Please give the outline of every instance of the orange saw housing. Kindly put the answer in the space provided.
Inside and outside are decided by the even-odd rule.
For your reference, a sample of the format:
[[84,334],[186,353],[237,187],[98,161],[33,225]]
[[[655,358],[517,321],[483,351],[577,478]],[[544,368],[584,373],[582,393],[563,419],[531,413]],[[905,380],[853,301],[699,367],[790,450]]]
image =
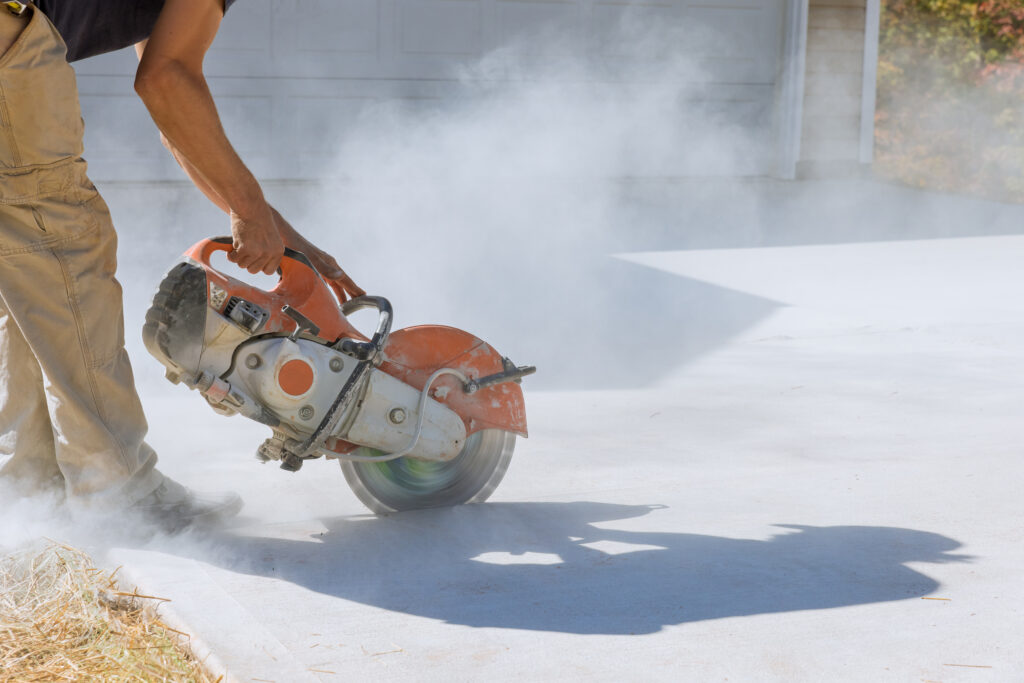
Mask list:
[[[344,338],[366,341],[366,337],[347,321],[334,293],[304,256],[290,250],[281,262],[278,285],[268,292],[224,274],[211,265],[210,260],[215,251],[232,251],[231,238],[210,238],[201,241],[187,251],[184,256],[205,270],[210,308],[222,314],[234,297],[256,304],[268,312],[268,317],[258,329],[258,334],[291,334],[298,328],[298,322],[281,310],[287,306],[309,319],[319,328],[313,335],[326,344],[333,344]],[[423,325],[392,331],[383,349],[383,359],[378,369],[421,391],[428,378],[440,368],[455,368],[473,380],[502,372],[505,368],[503,357],[488,344],[471,334],[455,328],[436,325]],[[486,429],[504,430],[524,437],[528,435],[523,393],[518,383],[508,382],[485,387],[468,394],[457,379],[448,374],[434,381],[429,396],[456,413],[464,422],[467,435]],[[307,387],[307,381],[302,368],[296,368],[286,376],[296,392]],[[326,445],[336,453],[347,453],[358,446],[332,438]]]

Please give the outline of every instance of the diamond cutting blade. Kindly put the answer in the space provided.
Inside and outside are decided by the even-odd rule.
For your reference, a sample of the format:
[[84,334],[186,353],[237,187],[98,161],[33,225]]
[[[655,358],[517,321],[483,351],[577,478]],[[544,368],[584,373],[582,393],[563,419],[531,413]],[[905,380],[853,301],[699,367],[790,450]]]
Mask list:
[[[341,459],[340,465],[346,480],[359,499],[374,512],[379,514],[407,510],[436,507],[442,507],[485,501],[501,481],[512,457],[516,438],[514,434],[500,430],[485,430],[469,435],[460,454],[448,462],[428,461],[405,457],[383,462],[359,462]],[[380,452],[361,447],[355,453],[362,455],[372,455]]]

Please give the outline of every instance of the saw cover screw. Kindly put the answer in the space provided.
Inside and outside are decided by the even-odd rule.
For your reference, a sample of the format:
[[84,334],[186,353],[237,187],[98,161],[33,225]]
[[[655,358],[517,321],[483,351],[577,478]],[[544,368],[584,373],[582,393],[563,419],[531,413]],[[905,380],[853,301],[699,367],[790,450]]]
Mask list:
[[248,355],[245,360],[245,364],[247,368],[251,369],[255,369],[259,368],[262,364],[262,360],[259,355],[254,353]]
[[303,405],[299,410],[299,417],[304,420],[308,420],[313,418],[315,412],[314,408],[310,405]]
[[336,357],[329,360],[329,367],[331,371],[335,372],[339,372],[343,369],[344,365],[342,359]]
[[401,424],[405,421],[406,417],[406,411],[400,407],[396,407],[390,411],[388,416],[390,421],[394,424]]

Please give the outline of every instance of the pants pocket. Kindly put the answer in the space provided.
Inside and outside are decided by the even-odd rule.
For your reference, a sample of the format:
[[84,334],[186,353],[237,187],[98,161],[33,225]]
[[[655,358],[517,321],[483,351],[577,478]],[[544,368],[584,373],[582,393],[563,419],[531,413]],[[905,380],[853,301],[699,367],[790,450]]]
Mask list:
[[[94,230],[62,244],[56,250],[63,266],[79,316],[88,358],[92,367],[104,366],[119,358],[124,346],[124,329],[122,305],[122,288],[115,276],[117,264],[116,259],[117,238],[109,222],[99,224]],[[102,202],[98,195],[96,200]]]
[[46,224],[38,205],[22,204],[0,205],[0,256],[45,249],[56,240],[55,236],[46,229]]

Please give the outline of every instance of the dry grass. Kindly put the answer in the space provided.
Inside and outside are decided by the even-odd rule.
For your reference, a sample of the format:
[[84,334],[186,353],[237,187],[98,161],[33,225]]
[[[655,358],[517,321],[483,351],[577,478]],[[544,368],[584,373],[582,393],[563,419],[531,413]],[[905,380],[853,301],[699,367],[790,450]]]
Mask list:
[[107,574],[94,567],[86,554],[69,547],[52,544],[44,549],[34,549],[0,557],[0,682],[63,681],[193,681],[208,683],[214,682],[180,645],[184,635],[162,624],[150,608],[160,599],[117,591],[113,574]]

